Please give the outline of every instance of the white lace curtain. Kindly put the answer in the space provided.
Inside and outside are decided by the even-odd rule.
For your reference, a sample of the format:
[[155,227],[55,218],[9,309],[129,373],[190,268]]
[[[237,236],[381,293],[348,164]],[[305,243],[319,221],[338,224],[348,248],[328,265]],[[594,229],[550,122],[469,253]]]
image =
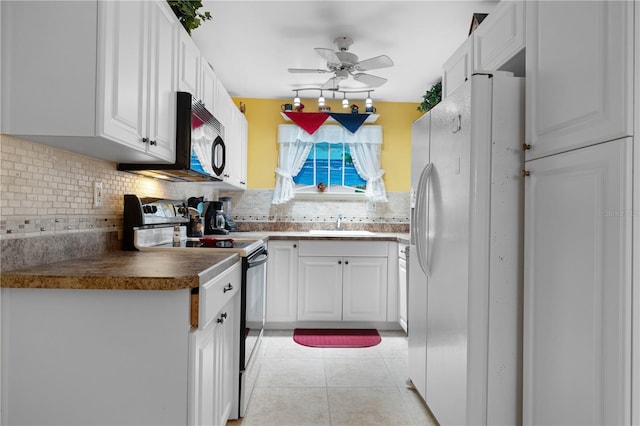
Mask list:
[[362,126],[354,134],[339,125],[322,125],[314,134],[309,134],[297,125],[289,125],[283,124],[278,127],[279,161],[276,171],[276,182],[272,204],[283,204],[294,198],[295,192],[295,185],[293,179],[300,171],[304,164],[314,143],[326,142],[331,143],[344,143],[348,144],[356,170],[361,177],[367,181],[365,195],[369,200],[379,202],[387,202],[386,191],[382,177],[384,172],[380,167],[380,149],[382,142],[382,126]]

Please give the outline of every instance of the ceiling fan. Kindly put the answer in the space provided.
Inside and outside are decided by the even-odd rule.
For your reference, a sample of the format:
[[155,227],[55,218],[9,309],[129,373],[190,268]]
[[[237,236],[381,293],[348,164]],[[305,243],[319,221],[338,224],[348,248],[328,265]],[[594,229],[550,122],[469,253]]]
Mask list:
[[338,90],[340,82],[352,76],[354,80],[362,83],[370,87],[378,87],[385,83],[388,79],[377,76],[360,72],[389,67],[394,65],[393,61],[386,55],[381,55],[361,61],[360,62],[358,56],[348,51],[349,46],[353,45],[353,40],[349,37],[339,37],[334,40],[334,44],[338,47],[338,51],[334,51],[326,48],[316,48],[314,49],[321,57],[327,61],[327,69],[311,69],[289,68],[289,73],[334,73],[334,76],[322,85],[321,89],[326,90]]

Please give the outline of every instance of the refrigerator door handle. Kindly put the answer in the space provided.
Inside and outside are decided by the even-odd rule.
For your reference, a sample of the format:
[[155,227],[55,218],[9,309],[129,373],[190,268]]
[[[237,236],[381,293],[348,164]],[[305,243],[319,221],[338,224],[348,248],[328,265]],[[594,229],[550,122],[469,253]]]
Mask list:
[[427,234],[428,226],[426,218],[428,212],[426,203],[430,180],[433,167],[433,163],[429,163],[423,170],[421,174],[416,192],[417,194],[416,199],[415,218],[415,232],[414,239],[416,246],[418,260],[421,268],[428,277],[430,276],[430,268],[428,258],[428,239]]

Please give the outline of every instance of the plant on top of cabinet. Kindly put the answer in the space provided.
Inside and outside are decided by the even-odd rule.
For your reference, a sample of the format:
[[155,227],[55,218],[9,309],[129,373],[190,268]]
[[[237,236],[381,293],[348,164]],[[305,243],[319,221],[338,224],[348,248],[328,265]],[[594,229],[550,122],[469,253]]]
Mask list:
[[442,97],[442,83],[443,82],[439,81],[433,85],[426,92],[423,96],[423,102],[417,107],[417,111],[426,112],[433,108],[437,104],[441,101]]
[[167,2],[189,35],[195,29],[200,26],[201,22],[212,19],[210,12],[206,11],[203,13],[197,12],[202,6],[202,2],[198,0],[167,0]]

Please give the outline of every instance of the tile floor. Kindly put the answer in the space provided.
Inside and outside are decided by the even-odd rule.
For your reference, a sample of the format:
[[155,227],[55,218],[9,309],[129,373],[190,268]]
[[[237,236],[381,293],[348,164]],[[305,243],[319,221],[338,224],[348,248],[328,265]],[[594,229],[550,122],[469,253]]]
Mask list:
[[329,349],[305,347],[293,342],[292,331],[268,330],[264,340],[264,361],[244,419],[229,422],[226,426],[268,426],[336,425],[363,426],[437,425],[421,398],[407,384],[407,341],[404,332],[381,331],[382,341],[379,345],[368,348]]

